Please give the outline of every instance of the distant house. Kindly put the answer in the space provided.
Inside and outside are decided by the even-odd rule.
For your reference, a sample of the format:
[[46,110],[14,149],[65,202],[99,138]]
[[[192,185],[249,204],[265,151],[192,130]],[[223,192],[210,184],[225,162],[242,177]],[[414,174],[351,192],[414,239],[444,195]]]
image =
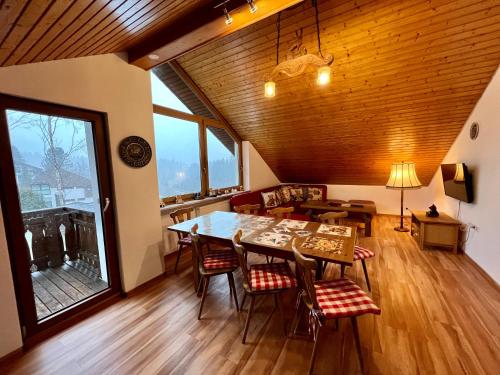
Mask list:
[[[20,193],[31,192],[33,196],[43,201],[43,208],[49,208],[78,203],[90,203],[93,201],[92,192],[92,187],[90,179],[64,169],[61,171],[63,187],[63,195],[58,190],[56,174],[54,169],[46,170],[23,162],[19,162],[15,164],[16,175],[16,179]],[[34,207],[27,201],[21,200],[22,210],[25,211],[35,209],[40,206]]]

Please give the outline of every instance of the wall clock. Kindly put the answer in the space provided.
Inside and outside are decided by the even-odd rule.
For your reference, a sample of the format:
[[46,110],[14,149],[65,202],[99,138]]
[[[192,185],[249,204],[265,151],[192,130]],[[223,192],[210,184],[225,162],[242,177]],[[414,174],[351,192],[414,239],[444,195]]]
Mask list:
[[146,166],[150,161],[152,156],[152,152],[151,148],[149,144],[146,140],[141,137],[137,136],[130,136],[125,138],[120,142],[119,149],[119,153],[122,160],[128,165],[135,168],[140,168]]
[[479,131],[479,125],[477,122],[473,122],[470,128],[470,137],[473,141],[474,140],[478,137]]

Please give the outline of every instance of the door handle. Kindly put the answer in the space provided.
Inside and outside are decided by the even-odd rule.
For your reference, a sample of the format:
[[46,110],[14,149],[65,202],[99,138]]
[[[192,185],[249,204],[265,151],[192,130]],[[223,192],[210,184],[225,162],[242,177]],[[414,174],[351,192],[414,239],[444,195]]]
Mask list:
[[105,200],[105,205],[103,211],[104,212],[106,212],[108,210],[110,203],[110,199],[106,197]]

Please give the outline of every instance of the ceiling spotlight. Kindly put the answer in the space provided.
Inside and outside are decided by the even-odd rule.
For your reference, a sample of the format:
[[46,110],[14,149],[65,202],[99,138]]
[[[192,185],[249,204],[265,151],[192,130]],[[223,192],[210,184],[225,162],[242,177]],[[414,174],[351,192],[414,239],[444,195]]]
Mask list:
[[250,11],[252,14],[256,12],[258,9],[254,2],[254,0],[247,0],[248,5],[249,3]]
[[159,58],[159,55],[155,54],[149,54],[148,57],[149,59],[154,60],[159,60],[160,56]]
[[233,20],[226,7],[224,7],[224,8],[225,22],[228,26],[229,25],[231,24]]

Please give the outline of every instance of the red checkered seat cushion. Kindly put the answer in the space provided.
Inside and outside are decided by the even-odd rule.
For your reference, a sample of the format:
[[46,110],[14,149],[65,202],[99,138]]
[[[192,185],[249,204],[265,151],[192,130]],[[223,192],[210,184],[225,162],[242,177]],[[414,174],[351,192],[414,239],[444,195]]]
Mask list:
[[239,260],[237,255],[233,250],[229,251],[223,250],[225,251],[213,251],[208,253],[204,258],[203,264],[205,269],[208,270],[235,268],[239,267]]
[[368,295],[357,285],[352,281],[343,277],[342,279],[327,281],[319,281],[315,282],[316,297],[320,308],[327,319],[357,316],[368,313],[380,314],[380,308],[376,306]]
[[251,289],[254,291],[262,291],[269,290],[286,289],[296,287],[297,283],[295,278],[292,273],[288,263],[272,263],[270,264],[255,264],[250,267],[250,279]]
[[354,260],[358,260],[370,258],[375,256],[375,253],[370,250],[356,245],[354,249],[354,256],[353,258]]

